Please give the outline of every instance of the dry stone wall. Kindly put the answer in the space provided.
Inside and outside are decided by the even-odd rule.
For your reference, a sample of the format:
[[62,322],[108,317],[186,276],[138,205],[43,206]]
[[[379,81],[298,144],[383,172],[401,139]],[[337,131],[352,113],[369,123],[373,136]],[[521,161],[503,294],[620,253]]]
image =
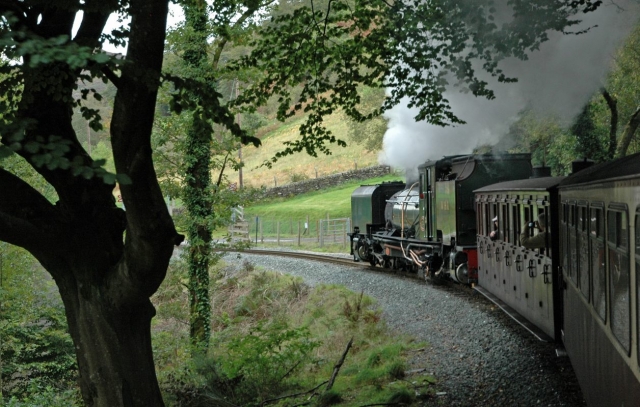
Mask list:
[[[334,174],[328,176],[312,179],[302,181],[285,185],[267,189],[265,195],[266,198],[277,197],[285,197],[297,195],[312,191],[319,190],[338,185],[349,181],[358,180],[362,180],[386,175],[392,172],[391,166],[374,166],[371,167]],[[403,176],[399,173],[397,179],[402,180]]]

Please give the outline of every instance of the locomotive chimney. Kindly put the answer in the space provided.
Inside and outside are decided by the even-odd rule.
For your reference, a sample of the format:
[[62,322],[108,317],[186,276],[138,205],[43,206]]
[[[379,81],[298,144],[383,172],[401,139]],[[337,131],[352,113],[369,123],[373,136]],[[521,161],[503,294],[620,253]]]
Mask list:
[[595,161],[591,160],[588,160],[586,157],[582,160],[578,160],[572,161],[572,174],[574,174],[593,165]]
[[532,175],[529,177],[531,178],[551,177],[551,168],[547,166],[534,166],[532,169]]

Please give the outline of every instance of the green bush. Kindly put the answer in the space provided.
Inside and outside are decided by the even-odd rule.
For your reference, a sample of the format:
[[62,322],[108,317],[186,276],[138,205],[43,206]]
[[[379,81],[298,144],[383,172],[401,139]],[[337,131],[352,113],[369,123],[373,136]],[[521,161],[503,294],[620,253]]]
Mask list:
[[307,174],[301,173],[292,173],[290,177],[290,181],[293,183],[308,180],[309,178],[309,176]]
[[276,395],[288,388],[297,386],[296,372],[304,366],[312,362],[311,353],[321,344],[311,338],[307,328],[291,328],[283,323],[276,323],[268,326],[260,324],[247,335],[237,336],[231,339],[224,351],[218,357],[220,361],[220,370],[227,380],[236,383],[234,391],[237,402],[263,401],[271,395]]
[[30,393],[27,397],[20,399],[14,396],[7,400],[2,406],[6,407],[79,407],[83,405],[79,392],[76,390],[59,390],[49,386],[43,387],[32,385],[27,393]]
[[319,398],[317,404],[320,407],[326,407],[334,405],[341,403],[343,399],[339,392],[332,389],[322,394]]
[[23,250],[0,243],[0,272],[4,278],[0,292],[2,303],[2,309],[0,329],[2,360],[2,374],[3,394],[15,402],[39,397],[41,390],[54,389],[62,394],[68,391],[75,393],[77,374],[74,345],[68,332],[66,318],[63,305],[53,281],[35,259]]

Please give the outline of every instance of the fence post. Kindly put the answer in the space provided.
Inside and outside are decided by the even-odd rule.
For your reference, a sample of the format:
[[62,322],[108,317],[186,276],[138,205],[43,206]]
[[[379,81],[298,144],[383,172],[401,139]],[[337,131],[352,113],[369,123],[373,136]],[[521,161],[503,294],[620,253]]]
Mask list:
[[302,222],[298,221],[298,246],[302,245],[301,244],[301,223]]
[[263,219],[260,219],[260,232],[261,240],[260,238],[261,243],[264,243],[264,238],[263,223]]
[[280,221],[278,221],[276,222],[277,236],[277,241],[278,247],[280,244]]
[[257,215],[255,218],[255,242],[256,246],[258,242],[258,234],[259,222],[259,218]]
[[343,247],[346,246],[347,242],[347,232],[348,234],[351,230],[351,218],[346,218],[345,226],[345,230],[343,236],[344,239],[344,243]]
[[321,226],[321,221],[319,220],[316,221],[317,227],[317,240],[318,244],[320,242]]

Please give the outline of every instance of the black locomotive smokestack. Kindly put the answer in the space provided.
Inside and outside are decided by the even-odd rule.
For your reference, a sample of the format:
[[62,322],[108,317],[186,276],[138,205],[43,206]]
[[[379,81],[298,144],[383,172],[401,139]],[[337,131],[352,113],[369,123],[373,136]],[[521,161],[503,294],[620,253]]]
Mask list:
[[594,160],[588,160],[586,157],[582,160],[578,160],[572,161],[572,174],[574,174],[591,166],[594,164]]
[[551,168],[547,166],[534,166],[532,169],[532,175],[529,177],[531,178],[551,177]]

